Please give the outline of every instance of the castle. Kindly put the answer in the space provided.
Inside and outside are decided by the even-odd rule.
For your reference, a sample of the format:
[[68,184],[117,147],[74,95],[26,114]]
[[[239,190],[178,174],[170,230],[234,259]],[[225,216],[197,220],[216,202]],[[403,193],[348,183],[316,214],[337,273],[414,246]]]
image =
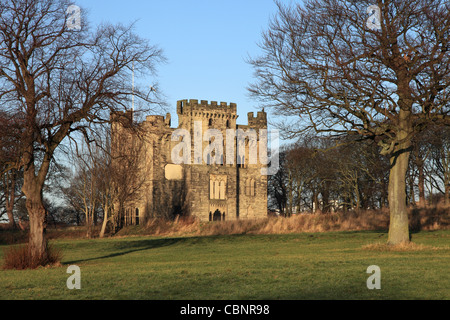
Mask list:
[[[260,173],[264,165],[258,161],[251,161],[254,144],[260,142],[260,129],[267,129],[267,117],[265,111],[257,112],[256,118],[253,112],[248,113],[248,125],[240,125],[236,123],[238,117],[236,103],[218,103],[214,101],[180,100],[177,104],[178,128],[171,128],[171,115],[162,116],[154,115],[147,116],[145,121],[135,124],[132,111],[115,113],[112,117],[112,153],[137,145],[141,146],[139,150],[139,189],[134,197],[121,205],[121,225],[134,225],[153,217],[173,217],[177,215],[191,215],[203,221],[216,221],[263,218],[267,216],[267,176]],[[172,159],[178,152],[181,141],[184,141],[184,156],[190,160],[186,163],[178,163]],[[234,130],[246,133],[253,132],[255,136],[248,134],[241,145],[237,136],[232,140],[226,136]],[[207,132],[222,134],[223,139],[204,137]],[[223,143],[223,151],[211,149],[212,142]],[[173,136],[177,132],[185,133],[183,137]],[[227,151],[233,152],[231,157]]]

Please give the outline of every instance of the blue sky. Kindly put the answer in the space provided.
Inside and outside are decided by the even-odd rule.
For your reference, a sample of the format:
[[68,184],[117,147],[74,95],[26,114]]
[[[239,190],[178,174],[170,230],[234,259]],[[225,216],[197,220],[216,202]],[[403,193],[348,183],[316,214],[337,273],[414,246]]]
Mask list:
[[261,40],[261,33],[267,29],[270,18],[277,13],[277,7],[273,0],[184,0],[127,0],[75,0],[74,4],[78,5],[87,12],[87,17],[92,27],[103,21],[128,23],[136,21],[136,32],[164,50],[168,63],[158,68],[158,79],[160,87],[167,98],[174,125],[177,123],[176,110],[176,101],[183,99],[210,100],[237,103],[239,116],[238,124],[247,124],[247,112],[255,112],[259,110],[257,102],[250,99],[246,88],[253,80],[253,69],[245,60],[249,57],[257,57],[261,51],[257,45]]

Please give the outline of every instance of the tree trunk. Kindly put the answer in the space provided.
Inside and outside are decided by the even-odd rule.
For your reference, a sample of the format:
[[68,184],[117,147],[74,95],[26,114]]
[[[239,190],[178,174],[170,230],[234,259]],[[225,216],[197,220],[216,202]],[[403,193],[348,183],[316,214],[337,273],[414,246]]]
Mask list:
[[105,205],[104,210],[103,221],[101,230],[99,236],[101,238],[103,238],[105,234],[107,223],[109,219],[108,214],[108,207],[109,206]]
[[329,197],[330,193],[330,182],[328,181],[326,181],[323,186],[322,189],[321,193],[322,197],[322,213],[329,213],[330,211]]
[[355,174],[354,185],[354,189],[356,200],[356,210],[358,213],[361,207],[361,199],[359,186],[358,179],[358,175],[356,171]]
[[86,215],[86,222],[85,220],[86,226],[86,238],[91,239],[92,237],[91,220],[90,214],[90,210],[86,210],[85,217]]
[[449,171],[450,165],[450,151],[447,151],[447,154],[443,153],[442,154],[442,161],[444,169],[444,204],[446,205],[450,205],[450,169]]
[[16,228],[13,211],[14,211],[15,193],[15,177],[13,177],[11,183],[11,187],[7,188],[6,201],[6,208],[7,214],[9,221],[9,228],[14,229]]
[[410,241],[409,234],[408,212],[406,194],[406,176],[410,153],[407,148],[403,148],[396,152],[392,155],[390,160],[391,164],[389,179],[388,193],[390,214],[390,222],[388,240],[388,244],[398,244]]
[[383,178],[382,186],[380,208],[381,209],[386,207],[388,196],[388,188],[386,183],[386,179]]
[[418,167],[418,180],[419,200],[419,205],[424,206],[425,206],[426,202],[425,197],[425,180],[424,167],[424,163],[423,161],[419,161],[416,163]]
[[29,256],[32,262],[35,266],[44,264],[47,260],[48,255],[47,242],[45,234],[47,221],[46,217],[47,213],[43,203],[43,189],[46,175],[47,175],[50,163],[50,157],[45,158],[37,176],[35,172],[34,160],[32,156],[25,162],[29,164],[24,171],[24,182],[22,190],[26,198],[26,206],[29,218]]
[[29,217],[30,230],[29,231],[29,252],[31,260],[35,263],[41,264],[43,262],[47,259],[47,244],[45,235],[46,225],[46,211],[42,201],[41,194],[40,190],[35,189],[32,195],[28,194],[27,196],[26,205]]
[[446,206],[450,205],[450,182],[448,182],[445,187],[444,202],[444,203]]
[[16,224],[14,218],[13,210],[14,206],[9,204],[8,203],[6,210],[7,208],[7,214],[9,222],[8,227],[11,229],[16,229]]
[[320,210],[319,205],[318,194],[315,189],[313,192],[312,198],[313,208],[313,213],[319,212]]
[[15,170],[11,170],[13,171],[5,174],[3,181],[3,183],[5,187],[5,205],[8,218],[9,222],[9,228],[11,229],[15,229],[16,227],[13,211],[14,211],[15,194],[16,182],[16,178],[17,178]]
[[409,203],[408,201],[406,202],[414,206],[416,205],[415,197],[414,184],[414,176],[412,172],[411,172],[410,176],[408,180],[409,180]]

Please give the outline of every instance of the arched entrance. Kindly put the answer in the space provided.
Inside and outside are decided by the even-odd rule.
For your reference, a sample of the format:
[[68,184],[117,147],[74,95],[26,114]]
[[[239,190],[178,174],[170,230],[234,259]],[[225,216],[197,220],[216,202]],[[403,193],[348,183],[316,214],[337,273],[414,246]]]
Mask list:
[[214,201],[210,201],[209,210],[209,221],[225,221],[226,217],[226,212],[228,212],[227,208],[228,209],[226,200],[212,200]]
[[213,216],[213,221],[221,221],[222,219],[222,214],[219,210],[218,208],[214,213]]

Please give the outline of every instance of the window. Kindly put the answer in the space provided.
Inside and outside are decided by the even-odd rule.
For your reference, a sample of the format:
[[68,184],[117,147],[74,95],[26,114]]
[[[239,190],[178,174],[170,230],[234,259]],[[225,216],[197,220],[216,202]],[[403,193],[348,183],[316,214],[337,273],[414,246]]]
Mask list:
[[255,196],[256,183],[254,179],[248,179],[246,180],[245,189],[245,195],[250,196]]
[[224,181],[220,181],[219,184],[219,199],[224,200],[225,200],[225,194],[226,190],[225,187],[225,183]]
[[245,168],[245,156],[238,156],[238,161],[237,166],[240,168]]
[[227,185],[226,187],[227,180],[226,176],[221,176],[211,175],[210,178],[210,199],[213,200],[226,200],[226,191]]
[[221,198],[220,191],[219,181],[214,181],[214,199],[219,199]]

